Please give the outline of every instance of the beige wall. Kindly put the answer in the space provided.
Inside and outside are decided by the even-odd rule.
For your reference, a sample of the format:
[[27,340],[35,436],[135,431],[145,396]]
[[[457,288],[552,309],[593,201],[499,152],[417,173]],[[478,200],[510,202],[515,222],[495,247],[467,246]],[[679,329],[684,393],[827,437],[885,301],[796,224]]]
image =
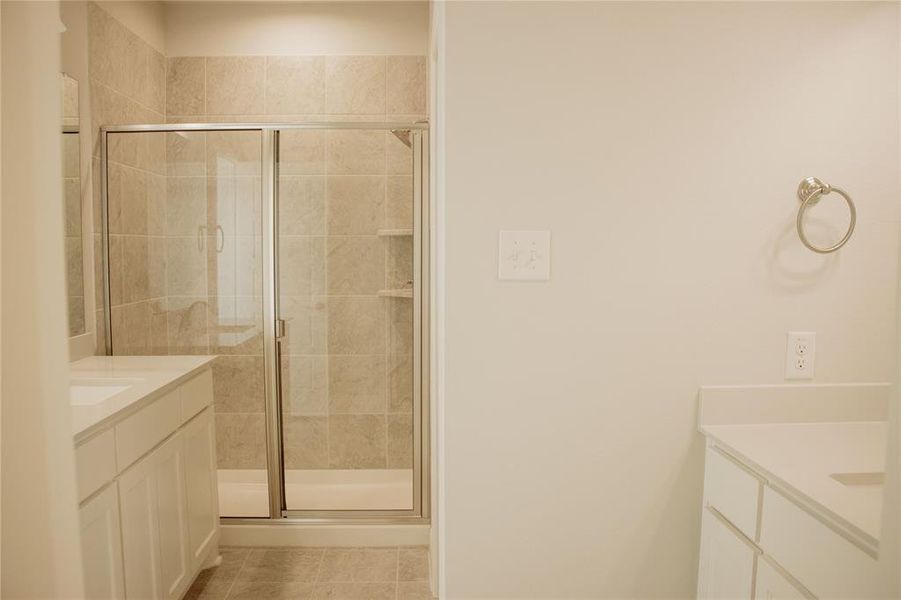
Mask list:
[[58,175],[61,162],[59,79],[60,23],[59,2],[3,2],[0,8],[2,15],[2,146],[2,330],[2,490],[2,598],[83,598],[74,458],[66,376],[67,352],[66,302],[63,241],[62,185]]
[[428,3],[420,1],[407,2],[168,2],[165,6],[166,53],[170,56],[308,55],[315,54],[394,54],[421,55],[426,53],[428,34]]
[[[818,332],[816,382],[893,380],[895,373],[895,312],[899,227],[898,23],[895,4],[848,3],[746,4],[468,3],[447,4],[446,87],[447,376],[445,401],[447,598],[693,597],[696,572],[703,447],[694,425],[699,384],[782,382],[786,330]],[[812,174],[849,190],[859,203],[858,229],[846,249],[827,258],[803,250],[793,230],[798,180]],[[506,227],[552,230],[552,281],[534,284],[496,281],[497,231]]]
[[127,28],[159,52],[166,53],[165,38],[166,37],[164,3],[160,1],[148,0],[99,0],[96,4]]

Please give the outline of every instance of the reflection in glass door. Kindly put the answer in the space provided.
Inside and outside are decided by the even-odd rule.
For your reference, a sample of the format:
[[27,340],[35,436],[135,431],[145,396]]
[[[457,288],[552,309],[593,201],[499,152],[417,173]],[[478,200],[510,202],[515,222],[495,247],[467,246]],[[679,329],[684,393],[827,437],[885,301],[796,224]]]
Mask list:
[[343,129],[321,130],[288,129],[279,132],[277,276],[279,314],[286,324],[280,344],[280,368],[285,507],[292,514],[314,511],[414,511],[418,502],[420,427],[413,427],[420,417],[414,363],[416,303],[420,302],[418,268],[418,194],[414,194],[415,144],[422,144],[422,133],[405,131],[395,134],[385,129]]

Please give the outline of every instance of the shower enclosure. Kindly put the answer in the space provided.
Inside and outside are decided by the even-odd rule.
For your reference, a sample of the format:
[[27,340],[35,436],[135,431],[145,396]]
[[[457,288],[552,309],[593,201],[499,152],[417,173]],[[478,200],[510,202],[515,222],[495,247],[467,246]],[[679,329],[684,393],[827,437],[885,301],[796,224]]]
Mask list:
[[106,352],[110,354],[215,354],[214,382],[221,513],[222,517],[343,519],[350,517],[410,519],[428,517],[427,365],[428,127],[426,123],[219,123],[111,126],[102,128],[100,178],[103,233],[100,239]]

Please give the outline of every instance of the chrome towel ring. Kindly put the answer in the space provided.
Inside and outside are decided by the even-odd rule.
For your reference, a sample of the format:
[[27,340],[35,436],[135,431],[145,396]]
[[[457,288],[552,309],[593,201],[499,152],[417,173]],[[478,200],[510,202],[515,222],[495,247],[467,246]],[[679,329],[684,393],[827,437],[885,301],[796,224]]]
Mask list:
[[[835,252],[846,244],[853,233],[856,223],[856,207],[848,193],[841,189],[830,185],[814,177],[808,177],[800,182],[797,193],[801,203],[796,220],[797,232],[804,246],[816,253],[825,254]],[[803,223],[805,214],[808,208],[816,204],[824,196],[832,192],[839,194],[847,203],[850,213],[850,223],[847,231],[841,240],[832,246],[824,248],[813,245],[808,239],[804,231]]]

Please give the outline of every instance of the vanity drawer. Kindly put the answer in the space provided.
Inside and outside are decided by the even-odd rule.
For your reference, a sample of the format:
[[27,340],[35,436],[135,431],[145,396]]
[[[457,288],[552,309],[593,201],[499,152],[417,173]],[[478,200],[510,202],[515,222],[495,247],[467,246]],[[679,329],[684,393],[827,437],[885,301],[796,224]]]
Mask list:
[[113,430],[110,429],[78,445],[75,450],[78,499],[79,503],[115,478],[117,472],[116,461],[115,440]]
[[704,490],[705,505],[713,507],[749,539],[756,540],[759,496],[762,483],[759,479],[716,448],[708,447],[706,455]]
[[176,430],[179,426],[180,405],[179,390],[177,389],[159,398],[135,414],[127,418],[117,425],[115,429],[117,450],[117,464],[119,472],[123,471],[129,466]]
[[879,597],[879,576],[877,562],[852,542],[769,486],[764,487],[762,522],[760,545],[765,553],[792,575],[819,599]]
[[181,424],[185,423],[199,413],[213,402],[213,388],[212,371],[209,368],[202,373],[194,377],[180,386],[181,418]]

